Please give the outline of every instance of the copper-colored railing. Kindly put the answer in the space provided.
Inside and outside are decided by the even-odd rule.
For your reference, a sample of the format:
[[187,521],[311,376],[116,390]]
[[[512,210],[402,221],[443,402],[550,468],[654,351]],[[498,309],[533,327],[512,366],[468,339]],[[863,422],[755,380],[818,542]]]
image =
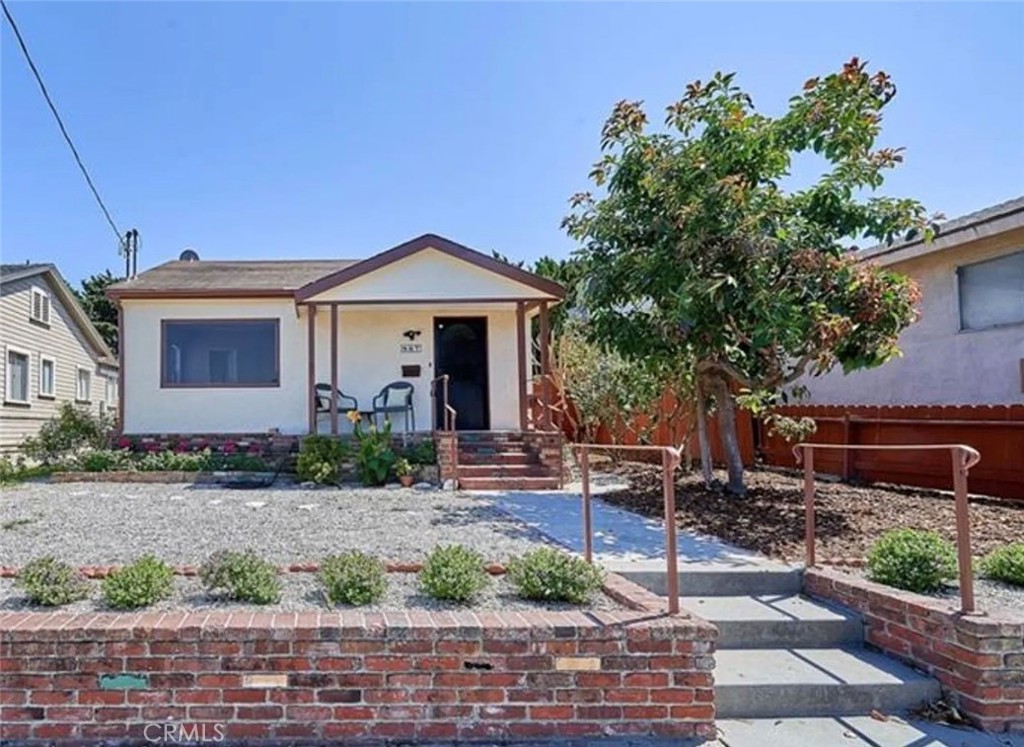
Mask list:
[[668,592],[668,606],[670,614],[676,614],[680,611],[679,596],[675,488],[675,471],[681,460],[681,449],[664,446],[643,446],[571,444],[570,448],[577,454],[581,467],[584,558],[589,563],[593,563],[593,531],[591,498],[589,477],[590,473],[589,454],[592,448],[599,451],[616,450],[639,451],[657,451],[662,452],[664,512],[666,563]]
[[805,529],[805,565],[812,568],[816,563],[815,552],[814,449],[865,450],[946,450],[951,452],[955,503],[957,546],[961,608],[964,613],[973,613],[975,609],[967,482],[969,469],[980,461],[980,453],[970,446],[958,444],[851,445],[800,443],[792,448],[798,465],[802,463],[804,471]]
[[[451,462],[454,479],[458,479],[458,437],[456,428],[457,412],[449,403],[449,386],[450,376],[446,373],[431,380],[431,425],[433,430],[450,434],[451,440]],[[442,384],[442,428],[437,428],[437,382]]]

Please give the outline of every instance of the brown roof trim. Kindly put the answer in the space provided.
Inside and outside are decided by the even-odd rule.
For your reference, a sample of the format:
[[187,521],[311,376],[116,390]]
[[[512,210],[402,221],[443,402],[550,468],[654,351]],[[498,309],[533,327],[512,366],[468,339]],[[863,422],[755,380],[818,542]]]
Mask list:
[[557,299],[565,299],[565,290],[558,283],[496,259],[480,252],[434,234],[425,234],[299,288],[294,294],[297,301],[304,301],[318,294],[367,274],[426,249],[431,248],[545,293]]
[[207,299],[230,298],[293,298],[294,291],[279,289],[246,289],[242,288],[222,289],[127,289],[111,289],[107,291],[107,295],[111,300],[118,301],[124,299],[169,299],[186,298]]

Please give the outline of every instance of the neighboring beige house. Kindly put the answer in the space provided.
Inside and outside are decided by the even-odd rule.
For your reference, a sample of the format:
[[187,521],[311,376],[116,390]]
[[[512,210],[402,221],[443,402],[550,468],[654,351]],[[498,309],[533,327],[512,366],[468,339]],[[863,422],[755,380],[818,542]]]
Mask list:
[[53,264],[0,265],[0,346],[3,352],[0,368],[3,384],[3,399],[0,408],[0,451],[14,451],[26,437],[34,435],[42,424],[55,415],[61,404],[71,402],[97,413],[113,413],[118,404],[118,362]]
[[862,259],[915,278],[922,293],[920,320],[908,328],[899,339],[903,357],[875,369],[844,375],[839,371],[802,381],[810,390],[809,404],[968,404],[1024,404],[1024,196],[945,223],[932,243],[914,241],[862,251]]
[[[459,431],[524,431],[533,428],[529,404],[545,387],[533,393],[531,327],[538,317],[543,364],[547,365],[548,311],[565,296],[559,284],[430,233],[363,260],[207,261],[190,254],[153,268],[108,290],[121,310],[122,429],[125,434],[229,434],[343,432],[352,428],[344,413],[355,408],[371,419],[375,398],[388,384],[394,384],[387,406],[411,410],[385,413],[397,431],[430,431],[443,426],[444,387],[434,383],[447,374],[448,406],[454,410]],[[332,401],[331,388],[345,395]]]

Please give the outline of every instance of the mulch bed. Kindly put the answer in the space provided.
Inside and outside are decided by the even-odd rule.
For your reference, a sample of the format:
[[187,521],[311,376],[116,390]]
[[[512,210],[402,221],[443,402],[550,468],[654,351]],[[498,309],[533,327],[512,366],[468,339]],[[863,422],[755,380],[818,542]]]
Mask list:
[[[747,497],[739,498],[705,486],[698,472],[679,475],[677,483],[677,521],[680,528],[714,536],[735,545],[789,561],[804,559],[804,514],[802,477],[775,471],[750,469],[747,474]],[[818,480],[816,484],[817,550],[819,558],[862,558],[882,533],[893,528],[933,529],[951,541],[955,541],[955,518],[953,497],[939,492],[889,486],[856,486]],[[1024,540],[1024,503],[971,497],[972,554],[982,555],[1000,545]],[[602,493],[600,499],[646,516],[663,516],[662,466],[636,462],[605,463],[599,468],[627,478],[631,489]]]

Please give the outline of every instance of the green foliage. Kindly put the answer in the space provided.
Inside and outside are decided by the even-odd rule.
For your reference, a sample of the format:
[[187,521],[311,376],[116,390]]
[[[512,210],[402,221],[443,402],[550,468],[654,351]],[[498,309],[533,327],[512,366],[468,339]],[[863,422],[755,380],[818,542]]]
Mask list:
[[359,551],[352,551],[338,556],[329,556],[323,560],[319,574],[319,579],[325,590],[326,597],[332,605],[343,604],[357,606],[370,604],[381,599],[387,588],[386,569],[383,563],[377,559]]
[[205,587],[211,591],[223,591],[231,600],[263,604],[278,603],[281,593],[281,584],[276,567],[258,556],[254,551],[247,550],[242,552],[222,551],[213,554],[199,569],[199,575]]
[[400,477],[409,476],[412,472],[412,466],[409,460],[404,457],[399,457],[394,464],[394,470],[396,475]]
[[30,479],[49,476],[51,469],[46,466],[26,467],[23,456],[13,460],[6,456],[0,456],[0,487],[5,487],[15,485]]
[[989,578],[1013,585],[1024,587],[1024,542],[1019,542],[1000,547],[989,554],[982,560],[981,567],[982,573]]
[[114,450],[101,449],[86,452],[76,459],[76,466],[83,471],[90,472],[99,472],[129,470],[134,468],[131,454],[124,450]]
[[347,448],[341,440],[330,436],[315,435],[305,438],[302,442],[296,468],[297,474],[301,480],[313,482],[317,484],[337,484],[339,475],[340,465],[347,455]]
[[945,582],[957,578],[957,566],[955,547],[935,532],[910,529],[898,529],[886,532],[873,546],[869,552],[867,564],[869,578],[873,581],[897,588],[915,592],[930,592],[940,589]]
[[22,568],[15,581],[16,586],[23,589],[32,603],[47,606],[60,606],[86,598],[89,592],[88,582],[78,571],[66,563],[57,560],[50,555],[31,561]]
[[229,454],[219,454],[211,455],[207,469],[221,471],[237,471],[258,472],[271,471],[270,465],[264,458],[256,454],[241,452]]
[[603,586],[603,574],[599,568],[588,563],[582,559],[550,547],[542,547],[511,560],[507,569],[509,579],[517,589],[520,596],[526,599],[542,601],[561,601],[577,604],[585,604]]
[[422,588],[431,597],[441,600],[460,602],[469,602],[488,585],[489,579],[485,569],[483,556],[463,545],[437,546],[429,555],[419,575],[419,580]]
[[[769,402],[804,373],[823,374],[839,364],[845,372],[879,365],[898,355],[898,334],[916,319],[917,289],[910,279],[876,266],[858,263],[848,247],[851,241],[890,241],[935,232],[918,201],[876,195],[886,172],[902,162],[901,148],[876,147],[883,110],[895,96],[895,85],[884,72],[870,73],[856,57],[835,74],[809,80],[779,117],[756,112],[751,97],[734,84],[734,75],[716,73],[709,82],[691,82],[682,99],[666,107],[665,128],[651,129],[639,102],[619,101],[601,132],[602,157],[590,174],[602,196],[578,193],[562,226],[581,244],[577,257],[587,272],[578,300],[587,312],[586,334],[630,360],[658,361],[696,377],[702,390],[720,400],[722,421],[732,422],[732,399],[738,388]],[[823,175],[803,190],[787,190],[794,159],[816,155]],[[730,460],[730,488],[742,490],[742,469],[731,426],[721,430]]]
[[354,434],[357,446],[356,455],[356,466],[361,482],[367,486],[379,486],[385,483],[396,461],[396,456],[392,446],[391,432],[392,428],[390,421],[386,421],[384,427],[379,430],[374,424],[365,429],[359,421],[354,424]]
[[108,269],[102,273],[93,275],[81,282],[81,291],[75,291],[82,306],[90,320],[113,352],[117,352],[119,343],[118,336],[118,318],[117,307],[105,294],[106,289],[114,283],[119,282],[122,278],[115,277]]
[[173,590],[173,570],[165,563],[148,553],[136,561],[113,572],[102,581],[102,591],[105,602],[114,609],[134,609],[151,605],[170,596]]
[[166,471],[197,472],[206,470],[210,467],[211,459],[211,454],[209,450],[205,450],[198,452],[177,452],[169,450],[150,452],[137,457],[132,464],[140,471]]
[[436,446],[432,439],[425,439],[411,444],[402,451],[402,455],[413,465],[432,465],[437,463]]
[[64,403],[60,408],[57,415],[43,424],[35,437],[30,437],[23,442],[22,449],[26,456],[47,465],[54,465],[73,457],[85,449],[105,449],[108,442],[113,421],[108,417],[92,414],[88,409],[77,407],[70,403]]

